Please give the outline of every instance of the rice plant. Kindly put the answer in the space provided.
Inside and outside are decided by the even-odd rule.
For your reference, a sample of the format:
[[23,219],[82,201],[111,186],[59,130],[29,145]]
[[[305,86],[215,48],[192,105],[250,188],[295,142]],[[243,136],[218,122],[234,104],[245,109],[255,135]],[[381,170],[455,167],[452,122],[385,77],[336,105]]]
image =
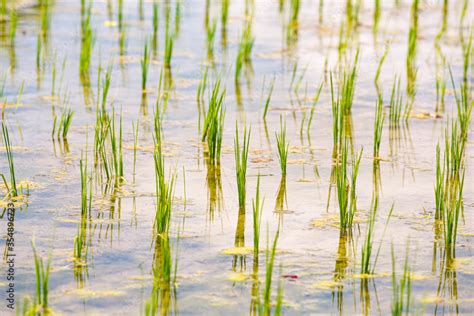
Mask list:
[[450,70],[450,75],[456,103],[457,109],[457,116],[459,124],[460,132],[463,143],[467,141],[471,113],[472,111],[472,99],[468,81],[464,78],[460,88],[460,92],[457,91],[454,81],[451,69]]
[[362,157],[362,149],[357,156],[354,155],[352,159],[352,167],[350,175],[348,169],[348,154],[349,150],[348,145],[348,141],[346,138],[342,143],[340,154],[340,161],[336,163],[335,171],[339,214],[340,228],[344,230],[352,228],[353,221],[355,214],[357,211],[357,200],[356,189],[357,179],[361,157]]
[[74,115],[74,111],[70,110],[72,109],[65,108],[61,113],[61,115],[58,123],[57,121],[58,117],[56,115],[54,118],[53,125],[52,138],[56,137],[58,140],[60,137],[64,140],[67,139],[67,135],[72,122],[72,119]]
[[153,1],[152,10],[152,28],[153,32],[152,39],[153,50],[156,51],[157,47],[158,39],[159,16],[158,11],[158,4],[157,0],[155,0]]
[[164,64],[167,69],[171,68],[171,61],[173,53],[174,43],[174,35],[171,33],[170,28],[170,8],[168,7],[166,8],[165,19],[165,39],[164,60]]
[[390,100],[389,111],[389,121],[391,126],[398,126],[400,122],[404,108],[403,95],[402,95],[400,86],[401,84],[399,77],[395,77],[392,87]]
[[374,159],[378,159],[380,157],[379,155],[382,133],[384,123],[384,119],[385,117],[383,111],[383,99],[382,95],[379,95],[376,102],[375,118],[374,123],[374,128],[373,151],[373,155]]
[[34,241],[32,241],[32,245],[34,257],[35,279],[36,283],[35,288],[35,293],[34,298],[32,303],[27,299],[23,305],[23,315],[38,315],[42,314],[47,315],[53,312],[49,306],[49,275],[51,268],[51,256],[49,256],[45,265],[43,258],[38,255],[35,245]]
[[408,257],[408,244],[405,258],[403,272],[402,276],[397,281],[397,277],[395,265],[395,256],[393,243],[391,247],[392,267],[392,290],[391,311],[393,316],[400,316],[404,314],[406,315],[410,314],[411,294],[412,289],[411,276],[411,270],[409,266]]
[[137,151],[138,146],[139,126],[139,121],[135,122],[137,123],[132,122],[133,138],[133,174],[135,180],[136,171]]
[[371,262],[373,243],[374,236],[375,230],[375,223],[378,211],[379,203],[378,195],[376,196],[372,204],[367,225],[365,236],[364,243],[362,247],[361,264],[361,274],[374,274],[377,261],[383,241],[388,223],[392,214],[395,205],[392,204],[381,239],[377,253],[373,262]]
[[236,60],[235,81],[237,82],[240,76],[241,70],[243,65],[249,65],[251,61],[251,56],[255,40],[252,29],[253,17],[251,17],[250,21],[246,21],[244,24],[244,28],[242,33],[240,39]]
[[218,164],[220,160],[223,131],[225,116],[224,102],[225,94],[225,89],[221,90],[221,82],[219,78],[214,85],[212,91],[207,112],[204,117],[204,123],[202,141],[207,141],[209,158],[213,164]]
[[253,223],[254,243],[254,261],[258,263],[258,257],[260,245],[261,220],[264,201],[265,200],[260,198],[260,173],[257,179],[257,184],[256,193],[255,197],[252,202],[253,212]]
[[250,139],[251,129],[247,133],[247,128],[244,129],[242,149],[240,146],[238,126],[236,121],[236,131],[234,143],[234,151],[236,167],[236,175],[238,192],[239,208],[245,207],[246,197],[246,176],[248,160],[249,143]]
[[115,124],[115,112],[113,109],[112,113],[112,117],[111,121],[109,125],[109,131],[110,141],[112,153],[113,168],[115,179],[115,185],[117,186],[124,181],[123,160],[122,132],[122,112],[120,112],[120,117],[118,131],[118,136],[117,131]]
[[18,16],[15,7],[11,7],[9,17],[10,15],[10,22],[9,20],[10,25],[10,29],[9,36],[10,40],[10,44],[13,48],[14,45],[16,34],[18,22]]
[[221,35],[224,40],[226,36],[227,25],[229,13],[230,0],[221,0]]
[[272,82],[271,82],[269,90],[268,95],[265,102],[263,116],[263,120],[265,120],[267,115],[271,99],[273,91],[275,80],[275,78],[273,78]]
[[307,128],[307,134],[310,135],[310,131],[316,107],[317,102],[318,103],[321,93],[323,86],[324,81],[321,81],[321,82],[318,89],[317,88],[315,96],[313,98],[313,104],[311,109],[310,114],[308,121]]
[[280,131],[279,133],[275,133],[276,136],[277,146],[278,151],[277,151],[282,177],[285,177],[287,173],[287,162],[289,147],[289,141],[287,141],[286,134],[286,123],[287,122],[283,123],[283,119],[280,115]]
[[148,75],[148,71],[150,60],[149,44],[148,40],[145,40],[144,48],[143,52],[143,56],[140,62],[141,63],[142,77],[142,85],[141,83],[142,92],[143,94],[146,90],[147,81]]
[[263,291],[263,306],[260,306],[259,310],[259,314],[264,315],[271,315],[271,303],[272,283],[274,264],[275,259],[276,247],[278,241],[279,235],[279,230],[276,232],[273,243],[270,249],[268,242],[269,242],[268,233],[268,226],[267,229],[267,243],[265,259],[265,265],[266,269],[265,278],[265,285]]
[[403,114],[406,120],[408,120],[412,109],[415,96],[416,92],[416,83],[417,73],[416,60],[417,48],[418,26],[419,4],[419,0],[413,0],[411,11],[410,26],[408,44],[408,50],[406,60],[407,86],[406,88],[407,92],[407,96],[409,97],[407,106]]
[[374,5],[373,24],[373,32],[375,35],[378,31],[379,23],[381,14],[381,10],[380,6],[381,6],[380,0],[374,0]]
[[90,67],[92,52],[95,41],[95,37],[94,32],[91,25],[92,5],[91,1],[87,7],[85,14],[81,18],[81,39],[80,60],[79,69],[81,76],[85,76],[88,74]]
[[214,44],[216,31],[217,25],[217,20],[214,20],[211,26],[207,28],[207,52],[208,58],[212,58],[214,50]]
[[7,189],[7,195],[13,197],[17,197],[18,193],[17,184],[15,174],[15,169],[13,157],[13,150],[9,135],[8,129],[5,123],[2,120],[2,129],[3,137],[8,164],[10,176],[10,186],[8,186],[5,176],[1,173],[0,175],[2,178]]

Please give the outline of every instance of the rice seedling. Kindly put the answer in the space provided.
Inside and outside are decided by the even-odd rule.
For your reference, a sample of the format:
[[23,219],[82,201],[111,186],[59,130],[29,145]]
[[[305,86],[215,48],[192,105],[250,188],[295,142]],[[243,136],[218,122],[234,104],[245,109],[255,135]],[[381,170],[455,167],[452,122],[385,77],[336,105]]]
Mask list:
[[108,126],[109,129],[108,134],[109,134],[112,153],[113,168],[115,179],[115,185],[117,186],[124,181],[123,162],[123,157],[122,134],[122,112],[120,112],[120,118],[118,132],[117,136],[117,131],[115,125],[115,112],[113,108],[112,113],[112,117]]
[[404,107],[403,96],[401,93],[400,84],[401,86],[400,78],[396,76],[393,83],[392,88],[389,109],[389,121],[391,126],[398,126],[400,122],[402,115]]
[[214,50],[214,44],[216,31],[217,25],[217,20],[214,20],[211,26],[207,28],[207,52],[208,58],[212,58]]
[[271,248],[269,248],[268,227],[267,225],[267,243],[266,252],[265,259],[266,257],[265,264],[266,269],[265,278],[265,286],[263,290],[263,306],[260,306],[259,314],[266,315],[271,315],[271,301],[272,283],[274,263],[276,250],[276,246],[278,241],[279,235],[279,230],[276,232],[273,243]]
[[91,20],[92,2],[90,2],[86,10],[85,14],[81,18],[81,40],[80,61],[79,68],[81,76],[84,76],[88,74],[90,66],[93,47],[95,42],[95,37],[93,29],[92,31]]
[[36,54],[36,68],[38,73],[41,69],[41,59],[42,53],[41,55],[42,49],[42,41],[41,36],[39,33],[37,36]]
[[349,67],[349,69],[343,69],[342,81],[340,87],[340,92],[339,90],[341,106],[344,114],[350,114],[352,107],[354,97],[356,80],[357,76],[357,70],[359,55],[359,49],[352,64]]
[[461,83],[460,91],[458,94],[454,81],[451,69],[449,69],[450,73],[451,81],[454,93],[457,109],[457,114],[462,142],[466,142],[467,141],[469,125],[470,123],[470,118],[472,110],[472,106],[471,93],[468,84],[467,80]]
[[383,99],[382,95],[379,94],[376,103],[375,117],[374,124],[374,128],[373,151],[373,155],[374,159],[378,159],[380,157],[379,155],[382,133],[385,116],[383,112]]
[[265,102],[263,116],[263,120],[265,120],[267,115],[271,99],[273,91],[275,81],[275,77],[274,77],[270,85],[270,86],[269,90],[268,95]]
[[11,8],[10,9],[10,15],[9,13],[10,19],[10,30],[9,34],[10,40],[10,44],[13,48],[14,44],[16,35],[18,21],[18,17],[16,9],[13,7]]
[[137,122],[132,122],[133,138],[133,174],[135,180],[136,169],[137,153],[138,144],[139,129],[139,122],[137,119]]
[[298,24],[300,8],[300,0],[291,0],[290,2],[290,6],[289,21],[287,25],[287,31],[286,29],[287,35],[286,34],[287,39],[287,45],[291,45],[293,43],[297,40],[298,32],[299,25]]
[[260,173],[257,179],[257,184],[256,193],[255,197],[252,202],[253,212],[253,221],[254,243],[254,262],[257,262],[258,266],[258,258],[260,241],[261,221],[264,199],[260,199]]
[[336,163],[335,172],[339,213],[340,228],[344,230],[351,229],[355,213],[357,212],[357,204],[356,185],[360,162],[363,150],[361,150],[357,156],[353,156],[352,161],[352,168],[350,176],[348,170],[348,141],[346,138],[342,143],[340,151],[340,161]]
[[324,17],[324,13],[323,15],[324,9],[324,0],[319,0],[318,13],[318,18],[319,24],[322,24],[324,20],[323,21]]
[[236,131],[234,143],[234,151],[236,167],[236,174],[238,193],[239,207],[241,208],[245,207],[246,197],[246,177],[248,158],[249,145],[251,130],[247,132],[247,128],[244,129],[242,149],[241,150],[239,139],[238,126],[236,121]]
[[35,279],[36,282],[35,291],[33,302],[29,301],[28,299],[24,301],[23,308],[23,315],[36,315],[43,314],[47,315],[53,312],[49,306],[49,275],[51,268],[51,256],[50,254],[45,265],[43,258],[38,255],[34,241],[32,241],[32,245],[34,257]]
[[180,25],[181,17],[181,2],[180,0],[176,0],[175,7],[175,16],[174,20],[175,24],[174,33],[175,35],[179,34]]
[[444,78],[438,75],[436,77],[436,106],[435,111],[438,113],[444,112],[445,105],[446,85]]
[[138,11],[139,19],[142,21],[144,19],[144,15],[143,0],[139,0],[138,3]]
[[321,82],[318,89],[317,88],[315,96],[313,98],[313,104],[311,109],[310,114],[308,121],[307,128],[307,134],[310,135],[310,131],[316,107],[317,102],[318,103],[321,93],[323,86],[324,81],[321,81]]
[[158,4],[157,0],[155,0],[153,1],[152,10],[152,31],[153,29],[152,42],[153,49],[155,52],[157,48],[158,38],[159,17],[158,10]]
[[10,176],[10,186],[8,186],[5,176],[2,174],[0,174],[2,178],[7,189],[7,196],[14,197],[18,197],[18,192],[16,179],[15,174],[15,169],[13,157],[13,150],[10,138],[8,129],[5,123],[2,120],[2,129],[3,137],[8,164]]
[[413,0],[411,11],[410,26],[408,44],[408,50],[406,60],[407,89],[408,102],[404,116],[407,121],[409,117],[413,106],[414,99],[416,94],[416,88],[417,68],[416,64],[417,44],[418,30],[419,0]]
[[54,118],[53,125],[52,138],[56,137],[58,140],[60,137],[64,140],[68,139],[67,138],[67,135],[75,112],[70,109],[66,108],[61,112],[61,115],[58,123],[57,121],[58,117],[56,115]]
[[378,210],[379,204],[379,200],[377,195],[372,204],[367,225],[365,236],[364,243],[362,247],[361,264],[361,274],[374,274],[377,261],[383,241],[388,223],[392,214],[395,205],[392,204],[386,223],[384,231],[382,235],[378,250],[373,263],[371,263],[372,250],[373,246],[373,242],[375,230],[375,222]]
[[399,316],[410,313],[411,295],[412,288],[411,277],[411,270],[409,266],[408,257],[408,244],[407,248],[403,271],[403,273],[398,282],[397,277],[395,265],[395,256],[393,243],[391,247],[392,267],[392,294],[391,311],[393,316]]
[[47,39],[48,32],[50,24],[51,17],[50,12],[50,0],[44,0],[40,1],[41,22],[41,31],[42,35],[45,40]]
[[229,13],[230,0],[222,0],[221,3],[221,33],[223,40],[226,36],[227,25]]
[[436,42],[438,42],[443,36],[446,30],[447,26],[448,13],[449,5],[449,1],[447,0],[443,0],[442,17],[441,27],[437,35],[436,36]]
[[142,92],[143,94],[146,90],[147,81],[148,75],[148,71],[150,60],[149,43],[147,38],[144,45],[143,56],[140,62],[141,63],[142,77],[142,85],[141,83]]
[[213,164],[219,164],[221,152],[222,138],[225,116],[224,102],[225,94],[225,89],[221,91],[221,83],[219,78],[214,85],[212,91],[207,112],[204,117],[204,123],[202,141],[207,141],[209,158]]
[[382,67],[385,60],[388,54],[389,50],[389,46],[387,45],[385,49],[384,53],[381,58],[379,62],[374,80],[374,84],[376,88],[378,94],[380,94],[379,79]]
[[175,35],[171,34],[170,27],[170,8],[168,7],[166,8],[165,19],[165,41],[164,60],[164,64],[167,69],[171,68],[171,61],[173,53],[174,41],[174,36]]
[[205,72],[204,70],[203,76],[200,80],[199,84],[198,85],[196,98],[199,108],[204,102],[204,95],[207,87],[208,77],[208,67],[206,67]]
[[280,166],[282,177],[285,177],[287,173],[287,160],[289,148],[289,141],[287,141],[286,134],[286,121],[284,124],[282,116],[280,116],[280,131],[279,133],[275,133],[277,144],[277,149],[278,149],[277,153],[280,165]]
[[236,59],[236,63],[235,80],[237,82],[241,72],[242,67],[244,64],[248,65],[251,61],[251,56],[254,44],[255,38],[253,35],[252,28],[253,18],[252,16],[251,20],[244,23],[244,28],[240,39],[238,51]]
[[374,4],[373,23],[373,33],[376,34],[377,34],[378,30],[381,13],[381,5],[380,0],[374,0]]

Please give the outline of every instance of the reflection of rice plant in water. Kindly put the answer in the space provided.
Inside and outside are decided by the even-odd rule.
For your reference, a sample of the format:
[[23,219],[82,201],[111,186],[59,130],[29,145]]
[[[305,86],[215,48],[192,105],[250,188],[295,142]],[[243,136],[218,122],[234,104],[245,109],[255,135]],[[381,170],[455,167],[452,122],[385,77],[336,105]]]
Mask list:
[[250,136],[250,129],[247,133],[247,128],[244,129],[242,149],[240,146],[238,129],[237,122],[236,124],[236,133],[234,143],[234,149],[236,168],[236,174],[238,194],[239,206],[241,208],[245,206],[246,198],[246,176],[247,170],[248,156]]
[[265,285],[263,289],[263,305],[259,305],[259,315],[271,315],[271,299],[273,275],[274,263],[275,259],[276,247],[278,241],[279,235],[279,229],[276,233],[271,248],[269,246],[268,226],[267,229],[267,243],[265,259],[265,265],[266,269],[265,278]]
[[18,196],[17,184],[15,174],[15,170],[13,158],[13,152],[11,143],[7,126],[3,121],[2,124],[2,128],[3,138],[5,146],[5,149],[7,157],[10,176],[10,186],[8,186],[5,176],[1,173],[0,175],[2,178],[7,189],[7,195],[14,197]]
[[407,244],[406,258],[405,258],[403,272],[402,276],[397,281],[397,277],[395,265],[395,257],[393,243],[391,248],[392,264],[392,300],[391,307],[392,315],[396,316],[400,316],[404,314],[409,314],[410,310],[412,286],[411,275],[411,270],[409,266],[408,255],[408,250],[409,248]]
[[257,185],[255,197],[252,202],[253,212],[253,222],[254,244],[254,261],[258,262],[258,258],[260,241],[261,221],[264,199],[260,199],[260,173],[257,179]]

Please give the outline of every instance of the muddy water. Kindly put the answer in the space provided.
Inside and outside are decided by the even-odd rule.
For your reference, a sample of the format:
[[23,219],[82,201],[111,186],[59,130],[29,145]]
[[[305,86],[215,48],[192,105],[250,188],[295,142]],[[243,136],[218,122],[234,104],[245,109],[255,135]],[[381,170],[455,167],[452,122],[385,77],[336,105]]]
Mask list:
[[[351,236],[339,232],[336,188],[331,184],[332,160],[332,117],[326,60],[330,70],[337,62],[338,31],[345,4],[337,1],[326,4],[323,23],[318,27],[315,1],[302,1],[298,41],[291,49],[286,48],[283,27],[287,19],[280,14],[276,2],[256,1],[254,24],[255,42],[251,72],[241,78],[240,97],[236,92],[233,75],[239,35],[244,21],[244,2],[231,4],[226,44],[224,48],[218,25],[213,61],[207,61],[204,21],[204,1],[182,1],[181,20],[172,61],[173,90],[163,123],[164,143],[167,170],[178,174],[170,235],[173,260],[178,257],[177,286],[169,295],[169,312],[188,314],[241,314],[250,313],[254,288],[252,204],[258,173],[261,177],[261,192],[265,197],[262,221],[261,248],[272,238],[280,226],[274,277],[274,295],[279,278],[283,285],[285,314],[331,313],[389,313],[392,294],[390,245],[394,246],[398,272],[402,270],[407,242],[413,275],[412,310],[429,313],[471,313],[474,309],[473,206],[472,129],[467,143],[464,206],[454,263],[450,269],[444,269],[442,236],[434,230],[435,147],[442,138],[447,119],[456,113],[452,89],[448,84],[445,113],[435,118],[435,81],[436,59],[434,40],[441,23],[441,3],[421,4],[417,65],[418,76],[413,118],[399,129],[389,129],[387,118],[383,130],[379,168],[380,204],[373,247],[378,248],[391,205],[394,209],[381,249],[375,278],[360,277],[360,257],[375,180],[372,153],[373,125],[376,95],[373,79],[387,40],[391,46],[379,78],[387,107],[394,75],[404,77],[408,35],[409,3],[397,8],[384,3],[378,36],[372,37],[372,5],[365,4],[361,12],[359,31],[360,60],[355,99],[352,111],[352,147],[363,151],[357,189],[358,205],[357,225]],[[153,114],[164,49],[164,15],[160,13],[159,44],[151,62],[146,99],[141,98],[141,59],[144,41],[151,32],[151,3],[145,1],[144,20],[140,20],[136,1],[125,1],[126,46],[124,56],[119,56],[116,10],[110,17],[105,0],[94,2],[92,22],[96,35],[91,71],[90,97],[79,79],[80,27],[79,2],[55,1],[40,72],[36,70],[36,46],[41,12],[33,7],[19,15],[17,36],[13,48],[7,36],[1,40],[1,70],[5,77],[6,119],[12,140],[17,178],[28,182],[31,187],[28,199],[15,219],[16,287],[17,301],[34,294],[33,238],[41,255],[52,254],[49,306],[59,314],[141,314],[152,292],[153,222],[155,215],[155,180],[152,147]],[[90,233],[91,247],[87,268],[74,269],[73,243],[80,217],[80,159],[87,146],[90,157],[94,130],[97,66],[105,67],[112,58],[114,63],[108,107],[123,110],[125,184],[118,190],[105,190],[103,184],[95,183]],[[227,85],[225,126],[221,164],[218,169],[206,163],[200,136],[196,92],[204,64],[209,66],[211,79],[220,74]],[[251,128],[246,210],[239,212],[233,148],[236,121]],[[447,32],[440,44],[458,86],[462,76],[462,55],[458,25],[461,2],[453,1]],[[61,95],[70,94],[69,105],[75,112],[67,143],[52,141],[53,111],[61,111],[61,101],[51,97],[53,64],[57,69],[56,89],[63,75]],[[280,127],[280,115],[286,121],[290,150],[287,178],[280,177],[275,136]],[[314,93],[321,80],[326,81],[308,134],[306,128]],[[275,75],[275,87],[266,122],[261,119],[269,81]],[[133,145],[132,122],[139,122],[139,144],[136,171],[133,176]],[[296,79],[303,75],[298,93],[289,92],[295,62],[298,66]],[[2,145],[1,173],[9,171]],[[16,97],[24,81],[24,90],[20,105],[15,106]],[[263,252],[260,261],[260,277],[263,282],[265,269]],[[219,17],[220,6],[213,2],[211,16]],[[6,220],[2,220],[2,235],[6,233]],[[7,286],[6,278],[0,280],[3,287]],[[65,58],[64,75],[60,67]],[[262,96],[264,76],[267,84]],[[2,302],[2,314],[8,311]]]

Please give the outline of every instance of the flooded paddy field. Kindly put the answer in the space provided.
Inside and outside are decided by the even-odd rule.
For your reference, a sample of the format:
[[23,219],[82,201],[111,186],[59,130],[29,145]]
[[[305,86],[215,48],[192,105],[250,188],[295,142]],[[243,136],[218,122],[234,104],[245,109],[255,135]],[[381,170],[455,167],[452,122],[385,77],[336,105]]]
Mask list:
[[1,265],[1,315],[121,315],[190,314],[194,315],[419,314],[472,314],[474,310],[474,209],[473,130],[471,124],[473,74],[473,2],[469,0],[424,1],[218,0],[64,0],[12,1],[0,2],[0,100],[2,128],[0,147],[0,233],[4,255]]

